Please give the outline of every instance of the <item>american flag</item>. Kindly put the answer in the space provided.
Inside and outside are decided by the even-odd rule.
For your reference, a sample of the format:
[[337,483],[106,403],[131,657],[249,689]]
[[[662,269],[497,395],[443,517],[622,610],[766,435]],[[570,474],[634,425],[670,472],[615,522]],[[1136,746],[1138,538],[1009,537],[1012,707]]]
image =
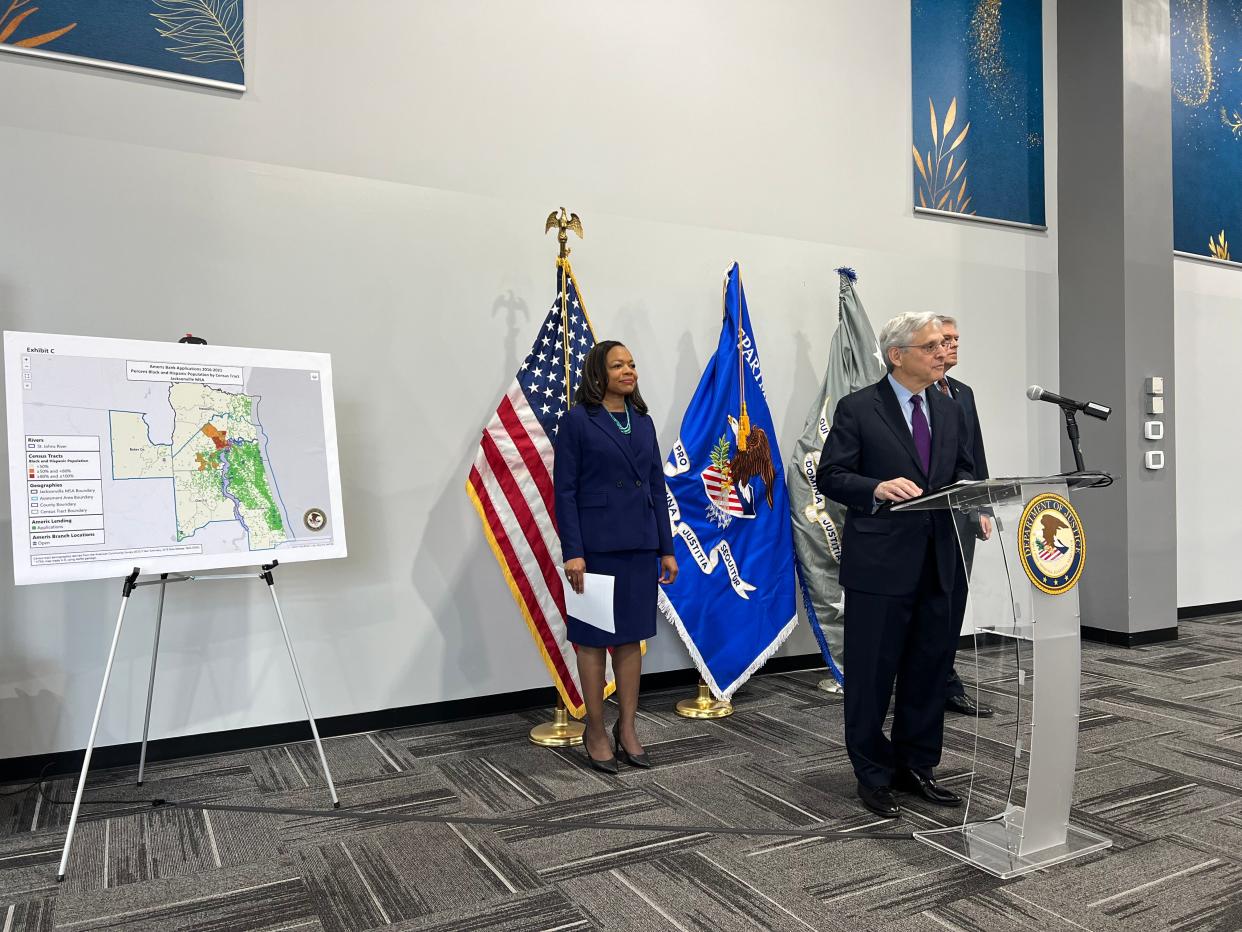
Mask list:
[[552,473],[554,448],[559,422],[568,409],[568,399],[577,389],[586,355],[596,340],[568,260],[557,259],[557,295],[524,362],[484,431],[466,486],[500,567],[556,686],[568,709],[579,718],[585,713],[574,651],[567,639],[561,550],[555,524]]

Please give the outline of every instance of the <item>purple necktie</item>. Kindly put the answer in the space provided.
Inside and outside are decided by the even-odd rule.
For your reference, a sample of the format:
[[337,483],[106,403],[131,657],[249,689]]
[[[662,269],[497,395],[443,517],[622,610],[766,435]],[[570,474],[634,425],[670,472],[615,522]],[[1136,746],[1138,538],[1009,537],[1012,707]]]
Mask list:
[[930,475],[931,436],[928,422],[922,409],[922,397],[913,394],[910,401],[913,406],[912,417],[912,431],[914,443],[925,474]]

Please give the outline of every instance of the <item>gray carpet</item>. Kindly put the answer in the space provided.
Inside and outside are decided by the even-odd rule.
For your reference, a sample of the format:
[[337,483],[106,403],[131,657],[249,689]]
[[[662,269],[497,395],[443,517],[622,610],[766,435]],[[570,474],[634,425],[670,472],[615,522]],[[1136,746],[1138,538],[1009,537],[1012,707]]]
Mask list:
[[[1240,930],[1242,922],[1242,616],[1182,623],[1180,641],[1131,650],[1086,644],[1075,822],[1113,838],[1112,850],[1014,880],[1000,881],[912,840],[848,840],[712,834],[709,826],[825,826],[844,830],[911,831],[947,823],[954,814],[905,798],[901,821],[881,823],[858,806],[842,741],[842,700],[814,688],[822,671],[757,677],[736,697],[734,717],[706,723],[681,719],[671,709],[684,692],[644,695],[639,728],[658,767],[613,778],[586,769],[578,749],[554,751],[531,746],[525,733],[546,716],[530,713],[333,739],[325,743],[344,808],[395,814],[515,814],[548,821],[545,827],[360,822],[332,817],[313,745],[306,743],[153,765],[139,790],[133,768],[93,773],[87,798],[118,802],[89,810],[80,824],[65,884],[54,882],[69,809],[30,795],[0,798],[0,932],[60,930],[422,930],[804,930],[867,929],[983,932],[1153,929]],[[975,737],[972,720],[949,716],[941,780],[961,792],[974,785],[973,817],[994,814],[1008,794],[1016,711],[1013,650],[989,646],[978,661],[959,656],[959,670],[999,712]],[[143,796],[323,811],[304,815],[145,809],[122,800]],[[556,820],[667,825],[667,830],[637,834],[555,824]],[[59,778],[48,787],[52,796],[70,797],[73,781]]]

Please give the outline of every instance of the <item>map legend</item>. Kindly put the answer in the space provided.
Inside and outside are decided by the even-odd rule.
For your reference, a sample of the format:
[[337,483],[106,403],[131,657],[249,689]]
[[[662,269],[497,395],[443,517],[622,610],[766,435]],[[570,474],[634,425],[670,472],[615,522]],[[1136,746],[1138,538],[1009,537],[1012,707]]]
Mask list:
[[82,544],[102,544],[104,540],[102,481],[99,438],[94,436],[28,436],[25,440],[30,545],[31,549]]

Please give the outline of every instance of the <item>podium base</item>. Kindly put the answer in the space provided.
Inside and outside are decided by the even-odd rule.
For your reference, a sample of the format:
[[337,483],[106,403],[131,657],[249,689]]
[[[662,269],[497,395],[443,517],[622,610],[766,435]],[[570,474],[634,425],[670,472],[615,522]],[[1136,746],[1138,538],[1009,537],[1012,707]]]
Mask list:
[[1111,838],[1068,824],[1064,843],[1020,855],[1024,809],[1014,806],[1003,820],[917,832],[913,835],[920,841],[998,878],[1008,879],[1112,847]]

